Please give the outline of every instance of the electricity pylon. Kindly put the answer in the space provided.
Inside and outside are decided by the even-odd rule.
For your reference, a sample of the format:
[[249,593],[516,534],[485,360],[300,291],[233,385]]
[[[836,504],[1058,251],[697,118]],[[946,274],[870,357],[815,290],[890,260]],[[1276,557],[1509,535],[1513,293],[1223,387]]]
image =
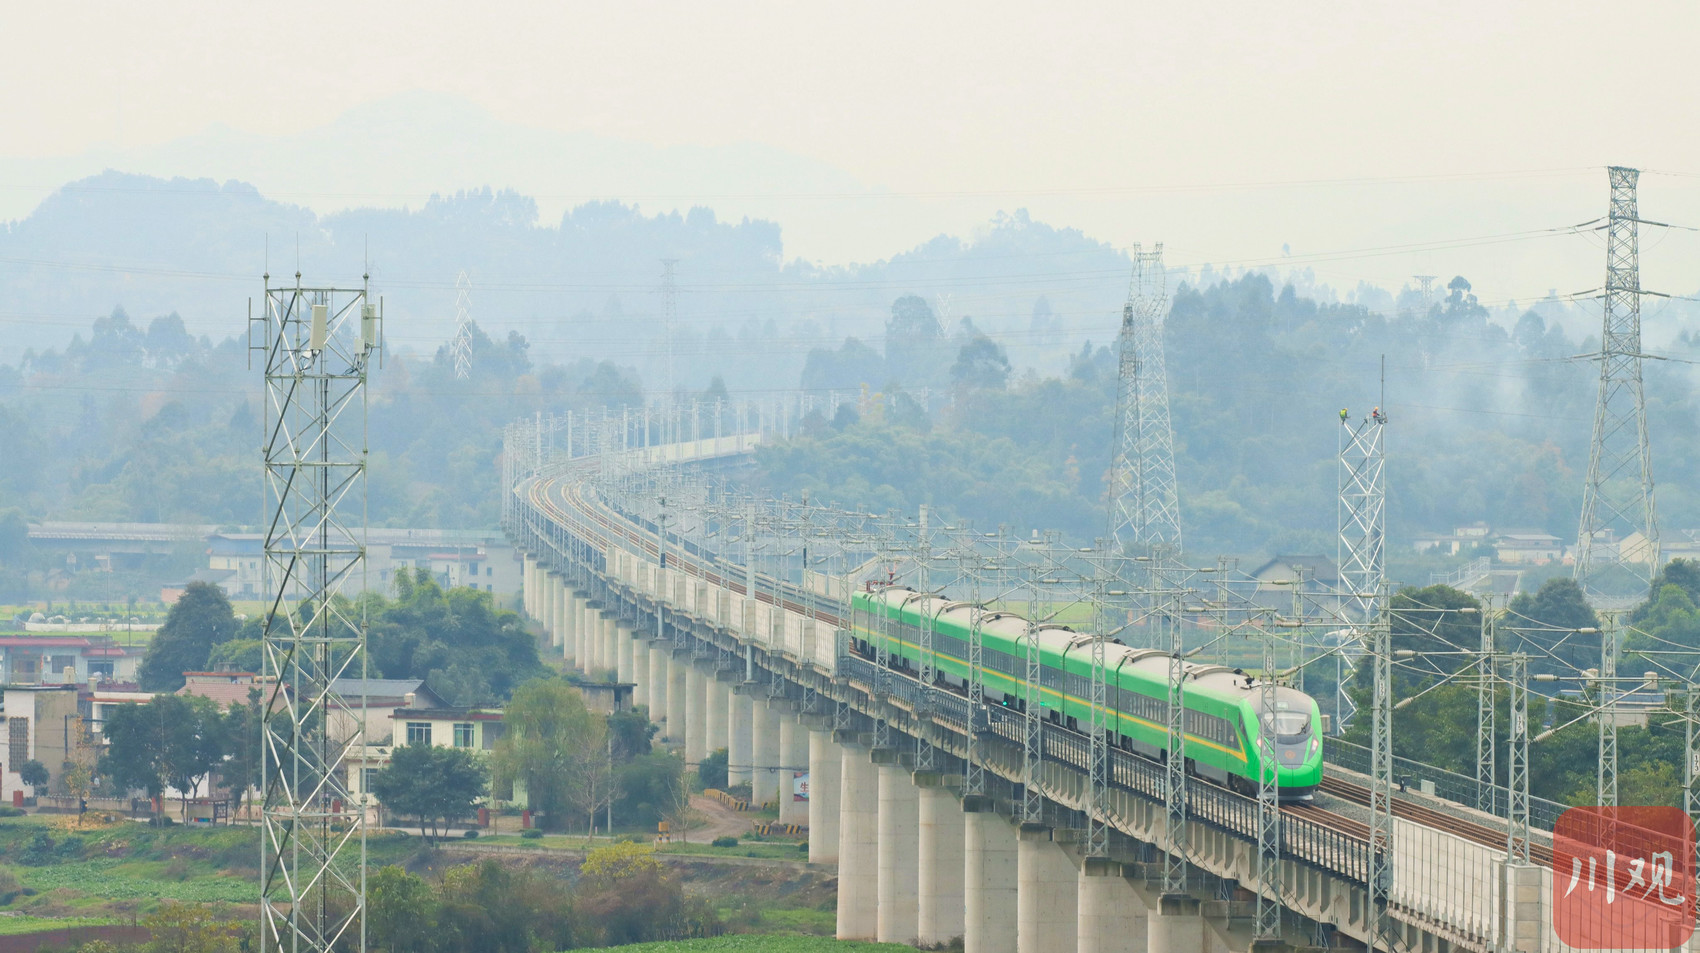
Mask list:
[[[352,792],[348,774],[366,763],[366,664],[365,567],[367,377],[371,359],[381,347],[381,310],[368,299],[365,277],[360,288],[302,287],[299,273],[292,287],[265,286],[262,314],[250,317],[250,349],[263,353],[265,404],[263,573],[269,596],[261,644],[267,688],[262,729],[261,950],[295,953],[365,950],[366,792]],[[344,679],[358,679],[353,695],[343,696]]]
[[456,281],[457,295],[457,317],[456,330],[451,347],[456,378],[464,380],[470,376],[472,360],[472,322],[469,295],[470,282],[467,274],[464,270],[459,273]]
[[1119,372],[1115,454],[1112,463],[1109,508],[1110,535],[1119,551],[1144,554],[1160,548],[1176,555],[1181,551],[1181,531],[1162,333],[1167,301],[1161,242],[1149,253],[1136,244],[1133,249],[1133,273],[1119,337]]
[[[1607,235],[1607,272],[1604,298],[1598,395],[1578,539],[1574,578],[1590,596],[1638,597],[1646,591],[1659,567],[1660,552],[1642,377],[1637,192],[1638,169],[1611,166],[1608,170],[1611,191]],[[1630,537],[1639,532],[1641,543],[1633,546]]]

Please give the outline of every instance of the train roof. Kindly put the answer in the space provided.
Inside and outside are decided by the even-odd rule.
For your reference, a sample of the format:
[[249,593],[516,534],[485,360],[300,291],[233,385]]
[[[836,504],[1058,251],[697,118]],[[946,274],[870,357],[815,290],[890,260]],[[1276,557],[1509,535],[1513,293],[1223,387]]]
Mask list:
[[[936,620],[947,621],[965,629],[973,624],[974,603],[950,601],[937,594],[923,593],[910,587],[891,586],[855,594],[858,598],[918,615],[932,614]],[[1185,692],[1236,704],[1261,691],[1261,683],[1252,677],[1222,665],[1184,661]],[[1152,682],[1167,682],[1170,657],[1168,651],[1135,648],[1113,640],[1106,646],[1105,661],[1108,670],[1129,673]],[[980,617],[980,632],[1013,642],[1025,638],[1028,621],[1013,612],[998,610]],[[1092,636],[1064,626],[1042,623],[1038,638],[1041,649],[1062,653],[1091,644]],[[1309,696],[1289,686],[1277,686],[1277,703],[1313,705]]]

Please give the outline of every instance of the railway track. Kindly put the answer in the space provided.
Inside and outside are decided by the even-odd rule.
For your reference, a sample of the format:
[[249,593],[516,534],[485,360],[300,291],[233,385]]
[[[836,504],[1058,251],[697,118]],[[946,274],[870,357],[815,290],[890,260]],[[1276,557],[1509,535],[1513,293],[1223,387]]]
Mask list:
[[[1474,843],[1503,851],[1506,845],[1506,835],[1503,830],[1465,819],[1449,813],[1405,800],[1393,798],[1393,812],[1395,816],[1459,836]],[[1366,807],[1370,804],[1370,793],[1367,788],[1347,779],[1325,773],[1320,789],[1323,793]],[[1550,866],[1552,860],[1552,847],[1531,840],[1530,859],[1536,865]],[[1361,825],[1366,837],[1368,832],[1367,825]]]

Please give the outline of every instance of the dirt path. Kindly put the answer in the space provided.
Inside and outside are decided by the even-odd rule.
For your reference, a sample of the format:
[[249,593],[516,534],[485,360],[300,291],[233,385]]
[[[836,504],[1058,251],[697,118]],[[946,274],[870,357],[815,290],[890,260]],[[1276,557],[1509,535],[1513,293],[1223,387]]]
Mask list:
[[690,807],[697,817],[689,832],[690,842],[707,843],[717,837],[725,836],[742,837],[749,834],[752,828],[751,815],[735,811],[708,795],[694,794],[690,797]]

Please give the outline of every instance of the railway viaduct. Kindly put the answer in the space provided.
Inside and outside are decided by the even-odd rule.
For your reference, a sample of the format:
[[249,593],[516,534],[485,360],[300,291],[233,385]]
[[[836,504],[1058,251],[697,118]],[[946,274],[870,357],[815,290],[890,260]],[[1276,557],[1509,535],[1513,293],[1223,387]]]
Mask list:
[[[691,764],[725,747],[733,782],[750,781],[756,801],[778,801],[781,822],[807,826],[810,861],[838,866],[837,936],[934,946],[962,936],[968,953],[1195,953],[1273,948],[1364,948],[1374,929],[1368,901],[1369,831],[1351,771],[1329,764],[1330,792],[1315,804],[1283,806],[1279,819],[1279,864],[1267,883],[1258,882],[1258,800],[1206,783],[1188,783],[1187,819],[1170,838],[1162,766],[1112,747],[1103,791],[1091,798],[1085,736],[1044,723],[1042,765],[1024,774],[1022,720],[996,708],[975,714],[961,695],[933,691],[847,651],[847,580],[804,574],[803,582],[760,576],[754,566],[732,564],[611,499],[609,474],[722,466],[748,453],[762,433],[618,450],[618,440],[550,452],[528,422],[508,430],[504,522],[524,565],[524,609],[543,628],[551,651],[578,669],[635,683],[634,696]],[[1552,880],[1537,845],[1534,863],[1508,863],[1504,827],[1494,817],[1412,794],[1396,802],[1383,946],[1412,951],[1559,950],[1546,907]],[[1280,902],[1280,939],[1253,938],[1251,914],[1259,892]],[[1172,850],[1186,858],[1186,890],[1163,892],[1163,857]],[[1082,833],[1094,808],[1109,829],[1107,844],[1088,852]],[[806,802],[787,797],[793,773],[811,779]]]

